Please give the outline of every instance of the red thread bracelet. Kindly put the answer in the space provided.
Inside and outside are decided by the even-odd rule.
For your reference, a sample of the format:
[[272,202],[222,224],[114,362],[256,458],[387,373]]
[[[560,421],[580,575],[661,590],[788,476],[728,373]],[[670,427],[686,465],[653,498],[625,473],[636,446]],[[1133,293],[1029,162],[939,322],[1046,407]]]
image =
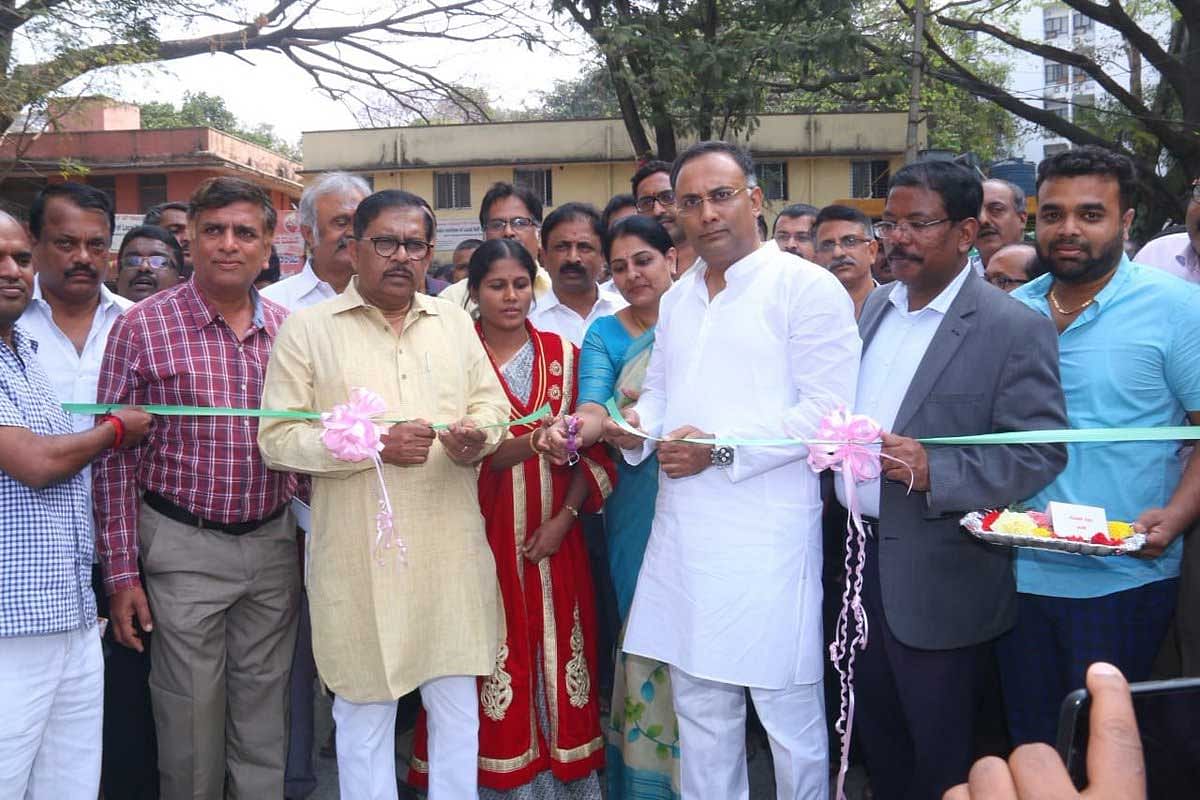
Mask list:
[[116,434],[114,440],[110,446],[111,449],[119,449],[125,436],[125,426],[118,416],[108,413],[101,417],[100,424],[107,423],[112,425]]

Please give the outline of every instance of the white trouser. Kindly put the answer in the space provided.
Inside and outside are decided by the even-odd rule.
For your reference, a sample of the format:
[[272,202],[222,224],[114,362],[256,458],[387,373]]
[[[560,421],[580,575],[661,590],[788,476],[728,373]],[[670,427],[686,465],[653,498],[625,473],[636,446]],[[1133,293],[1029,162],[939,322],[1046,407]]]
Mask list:
[[[697,678],[671,665],[670,672],[673,702],[679,725],[680,743],[681,794],[684,800],[748,800],[749,790],[745,744],[745,702],[744,687]],[[773,757],[777,795],[780,800],[827,800],[829,789],[828,759],[822,682],[800,684],[777,690],[750,688],[752,702],[767,733]]]
[[[430,680],[420,686],[421,699],[427,716],[429,760],[429,800],[474,800],[477,796],[478,716],[477,684],[475,676],[449,676]],[[336,727],[340,797],[358,800],[397,800],[394,735],[397,701],[355,704],[337,695],[332,706]]]
[[61,800],[65,798],[96,798],[99,792],[104,678],[100,636],[95,624],[85,629],[47,635],[0,638],[0,800]]

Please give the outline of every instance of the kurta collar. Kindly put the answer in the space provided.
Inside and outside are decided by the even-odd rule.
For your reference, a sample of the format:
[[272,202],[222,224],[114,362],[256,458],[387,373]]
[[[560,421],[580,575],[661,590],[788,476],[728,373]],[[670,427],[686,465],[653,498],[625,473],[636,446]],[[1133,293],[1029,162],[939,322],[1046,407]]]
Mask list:
[[[363,298],[358,289],[358,275],[352,278],[345,291],[336,297],[328,301],[334,314],[338,314],[359,308],[376,308]],[[413,297],[412,304],[406,317],[406,321],[417,315],[428,315],[435,316],[439,314],[437,306],[440,301],[416,291]]]

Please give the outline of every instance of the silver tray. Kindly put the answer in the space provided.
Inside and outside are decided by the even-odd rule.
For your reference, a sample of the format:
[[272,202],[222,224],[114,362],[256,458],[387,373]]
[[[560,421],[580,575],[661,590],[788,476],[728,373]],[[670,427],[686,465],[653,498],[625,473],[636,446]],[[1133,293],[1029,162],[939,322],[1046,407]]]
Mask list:
[[971,535],[984,541],[998,545],[1100,556],[1124,555],[1138,551],[1145,545],[1145,534],[1134,533],[1117,546],[1104,545],[1061,539],[985,531],[982,526],[982,520],[989,512],[971,512],[962,517],[961,524]]

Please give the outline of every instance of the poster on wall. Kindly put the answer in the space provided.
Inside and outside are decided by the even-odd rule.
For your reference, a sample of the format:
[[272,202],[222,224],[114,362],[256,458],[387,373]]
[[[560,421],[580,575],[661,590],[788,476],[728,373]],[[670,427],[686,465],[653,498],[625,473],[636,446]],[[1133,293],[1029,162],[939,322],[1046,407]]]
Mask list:
[[113,255],[118,251],[121,243],[126,233],[130,230],[141,225],[143,219],[143,215],[137,214],[121,214],[119,213],[115,215],[115,221],[112,239],[110,246],[110,251]]
[[301,271],[304,263],[305,245],[301,232],[297,211],[287,210],[278,210],[274,242],[275,247],[280,259],[280,270],[281,278],[290,276]]

